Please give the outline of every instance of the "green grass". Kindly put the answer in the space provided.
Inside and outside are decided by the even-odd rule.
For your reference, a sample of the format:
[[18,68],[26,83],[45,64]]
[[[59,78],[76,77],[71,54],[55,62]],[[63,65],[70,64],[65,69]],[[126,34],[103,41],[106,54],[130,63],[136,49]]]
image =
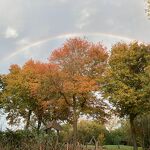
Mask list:
[[[128,146],[120,145],[120,149],[118,147],[118,145],[105,145],[104,147],[106,148],[104,149],[111,150],[133,150],[133,147],[132,146]],[[139,149],[140,150],[142,150],[141,146]]]

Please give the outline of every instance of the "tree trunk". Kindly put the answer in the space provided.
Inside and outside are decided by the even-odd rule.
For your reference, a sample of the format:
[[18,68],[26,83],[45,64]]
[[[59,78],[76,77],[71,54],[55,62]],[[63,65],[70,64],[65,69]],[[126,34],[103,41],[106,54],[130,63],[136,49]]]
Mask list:
[[148,140],[149,150],[150,148],[150,121],[149,123],[150,119],[150,114],[148,114],[147,117],[147,134]]
[[74,115],[73,122],[73,150],[76,150],[77,146],[77,119]]
[[32,113],[32,110],[29,110],[27,117],[26,125],[25,126],[25,130],[28,130],[30,122],[30,118]]
[[74,95],[73,98],[73,150],[77,150],[77,121],[78,119],[77,120],[78,116],[77,118],[76,107],[76,100]]
[[142,141],[142,149],[145,150],[145,140],[144,142],[145,137],[144,124],[144,119],[145,118],[141,117],[141,123],[142,133],[142,137],[141,135],[142,139],[141,137]]
[[134,150],[138,150],[136,138],[136,135],[134,123],[134,118],[136,117],[132,117],[130,114],[130,121],[131,135],[132,139],[133,147]]

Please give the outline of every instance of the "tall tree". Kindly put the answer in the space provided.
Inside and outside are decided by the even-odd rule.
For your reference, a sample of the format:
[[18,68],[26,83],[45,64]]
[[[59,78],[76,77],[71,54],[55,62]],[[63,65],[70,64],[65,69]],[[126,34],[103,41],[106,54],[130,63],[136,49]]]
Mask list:
[[[22,104],[21,101],[23,100],[20,98],[20,94],[23,93],[22,90],[19,85],[20,82],[23,83],[19,75],[21,70],[21,68],[17,65],[12,65],[10,68],[10,73],[5,76],[4,81],[6,84],[6,85],[2,93],[2,105],[5,111],[6,112],[8,113],[7,118],[8,119],[10,124],[13,124],[18,122],[20,118],[19,117],[22,111],[22,114],[24,114],[24,112],[22,108],[22,105],[18,105],[19,103]],[[25,87],[24,89],[24,93],[26,93]]]
[[[2,93],[3,102],[3,106],[4,110],[8,113],[7,118],[10,124],[20,123],[20,119],[23,118],[26,122],[25,129],[28,129],[30,124],[31,119],[34,119],[33,123],[37,124],[37,130],[39,130],[41,126],[42,122],[45,126],[49,120],[50,121],[54,119],[56,120],[58,119],[63,120],[67,118],[68,110],[68,109],[63,102],[59,101],[56,102],[55,100],[57,96],[57,93],[55,92],[52,93],[49,91],[44,90],[44,84],[42,84],[46,76],[45,76],[49,69],[53,69],[51,68],[53,67],[48,64],[39,62],[32,61],[34,60],[29,60],[22,66],[24,67],[20,67],[17,65],[13,65],[10,67],[10,71],[5,77],[5,81],[6,85],[5,88]],[[65,113],[60,113],[63,111]],[[49,82],[49,86],[51,86],[50,84]]]
[[23,117],[26,121],[26,130],[29,126],[30,118],[32,113],[34,113],[39,121],[38,122],[38,126],[40,126],[41,122],[41,118],[40,118],[43,113],[42,108],[43,110],[43,102],[40,98],[39,90],[40,88],[40,84],[42,76],[44,76],[44,72],[46,71],[46,65],[39,62],[35,62],[31,60],[25,64],[22,68],[17,65],[12,65],[10,68],[10,73],[7,74],[5,78],[5,82],[6,84],[5,88],[3,92],[3,100],[4,98],[3,104],[5,111],[9,113],[8,114],[7,119],[8,119],[10,124],[14,124],[16,122],[20,121],[21,117]]
[[41,83],[44,77],[44,74],[47,72],[48,66],[47,64],[39,62],[40,61],[36,62],[32,60],[27,61],[29,62],[24,63],[26,64],[22,67],[21,75],[23,76],[24,80],[24,82],[23,87],[27,87],[27,90],[28,88],[30,98],[29,103],[31,107],[31,110],[30,108],[29,113],[33,112],[36,117],[38,124],[37,130],[38,129],[39,131],[42,121],[43,117],[45,114],[45,109],[47,108],[47,104],[41,96]]
[[112,49],[108,64],[107,70],[104,74],[103,83],[103,94],[115,107],[118,113],[121,117],[128,116],[130,120],[132,139],[134,146],[134,150],[137,150],[137,145],[135,131],[134,118],[135,120],[136,116],[149,109],[150,107],[150,95],[148,86],[147,86],[150,82],[150,75],[148,69],[150,65],[150,45],[138,44],[138,42],[134,42],[130,44],[129,45],[124,43],[118,43],[112,47]]
[[[73,149],[76,150],[77,136],[77,122],[80,114],[84,112],[85,108],[90,105],[94,106],[95,103],[98,98],[94,92],[98,91],[98,86],[97,79],[101,77],[104,71],[105,66],[106,66],[108,55],[105,48],[100,44],[95,44],[91,43],[86,40],[83,40],[79,38],[73,38],[75,39],[70,39],[60,48],[53,51],[50,57],[50,64],[52,64],[56,67],[48,75],[49,79],[48,83],[53,84],[53,91],[57,92],[57,93],[62,102],[63,100],[69,108],[70,112],[70,118],[72,118],[73,130]],[[100,100],[102,114],[104,114],[104,110],[102,110],[104,105],[105,104],[101,101]],[[52,90],[51,86],[48,90]]]

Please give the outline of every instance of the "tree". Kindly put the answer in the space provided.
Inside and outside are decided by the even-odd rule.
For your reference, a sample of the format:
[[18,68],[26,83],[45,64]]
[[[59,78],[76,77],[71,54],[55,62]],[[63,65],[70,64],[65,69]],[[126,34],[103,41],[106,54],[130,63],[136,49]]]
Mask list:
[[[40,116],[42,115],[43,111],[42,112],[44,102],[42,102],[39,96],[40,81],[46,70],[46,68],[45,64],[41,64],[40,62],[35,63],[34,61],[30,60],[25,64],[22,68],[17,65],[12,65],[10,68],[10,73],[7,74],[5,78],[5,82],[6,84],[5,88],[3,92],[3,106],[5,110],[5,112],[8,112],[7,119],[8,119],[10,124],[13,124],[19,122],[22,117],[26,120],[26,124],[25,128],[28,129],[31,116],[33,112],[37,117],[40,122]],[[40,123],[37,124],[40,126]]]
[[[95,121],[84,120],[80,120],[80,122],[78,122],[78,140],[81,144],[85,145],[88,144],[92,144],[96,141],[93,141],[94,139],[100,143],[98,144],[104,144],[105,137],[108,131],[106,129],[104,125],[105,124],[100,124],[99,122]],[[61,134],[60,132],[62,138],[61,139],[66,143],[70,141],[73,133],[72,132],[72,126],[68,124],[64,124],[63,126],[63,130],[61,132]]]
[[138,44],[138,42],[134,42],[129,44],[122,43],[118,43],[112,47],[112,49],[108,64],[107,70],[103,75],[104,77],[102,83],[103,94],[105,98],[107,98],[113,105],[116,109],[118,115],[122,117],[127,116],[129,117],[131,127],[132,139],[134,146],[134,150],[137,150],[137,146],[134,121],[136,117],[137,116],[150,108],[150,98],[149,89],[147,86],[150,82],[150,75],[148,69],[150,65],[150,45]]
[[[100,44],[95,44],[91,43],[86,40],[83,40],[79,38],[75,38],[73,39],[69,39],[62,47],[55,50],[52,53],[49,60],[51,65],[56,66],[51,70],[47,76],[47,82],[46,80],[47,85],[53,85],[53,87],[47,87],[47,91],[52,91],[58,94],[58,100],[65,102],[70,111],[70,118],[72,122],[73,126],[73,149],[75,150],[76,149],[77,137],[77,122],[80,115],[85,111],[88,106],[95,106],[94,104],[98,98],[95,93],[98,89],[98,84],[97,79],[101,77],[101,76],[104,71],[107,61],[108,55],[105,48]],[[104,103],[101,101],[99,101],[101,105],[101,112],[105,112],[104,111]]]
[[118,145],[118,148],[120,147],[119,145],[130,145],[132,144],[130,131],[130,127],[129,120],[127,119],[122,119],[121,118],[120,123],[117,128],[114,128],[110,130],[109,129],[106,135],[105,141],[105,145]]
[[11,125],[14,124],[18,124],[23,117],[26,122],[25,129],[28,129],[32,118],[33,125],[37,125],[37,132],[40,128],[42,123],[47,126],[47,122],[53,120],[53,119],[58,120],[58,119],[63,120],[67,118],[67,116],[68,110],[63,102],[59,101],[55,102],[56,96],[57,98],[56,92],[52,93],[51,94],[48,90],[48,96],[50,97],[47,97],[47,92],[44,87],[43,81],[45,78],[46,72],[53,67],[48,64],[39,62],[32,61],[34,60],[29,60],[21,67],[17,65],[14,65],[10,66],[10,72],[4,77],[5,87],[3,91],[2,89],[2,105],[4,109],[7,114],[7,119]]
[[[5,87],[2,92],[2,105],[6,113],[7,112],[8,112],[7,119],[8,119],[10,124],[16,123],[21,120],[20,119],[19,117],[21,113],[19,110],[22,110],[19,107],[18,103],[21,102],[22,99],[19,98],[19,94],[17,93],[21,93],[21,89],[19,87],[19,82],[23,83],[21,79],[17,77],[20,77],[18,76],[20,72],[21,68],[17,65],[12,65],[10,68],[10,73],[7,75],[5,75],[4,81],[6,85],[5,86]],[[24,114],[24,112],[22,111],[23,113],[21,114]]]
[[135,119],[136,126],[137,124],[136,129],[136,131],[138,139],[139,144],[140,144],[143,149],[144,150],[149,148],[150,142],[150,113],[145,112],[147,113],[144,114],[139,116]]
[[48,104],[43,98],[41,94],[41,83],[43,79],[46,72],[47,72],[48,66],[46,63],[42,63],[38,61],[39,62],[35,62],[32,60],[28,60],[22,68],[21,75],[22,76],[24,80],[24,84],[22,86],[23,88],[26,87],[28,91],[29,98],[29,102],[28,100],[30,106],[29,110],[29,114],[31,114],[32,111],[37,120],[38,124],[37,128],[38,130],[40,129],[44,114],[45,115],[49,115],[45,113],[46,108],[47,110]]
[[[100,122],[95,121],[91,121],[81,120],[78,124],[79,129],[78,130],[78,138],[80,142],[84,144],[89,144],[87,143],[91,144],[96,141],[92,141],[91,140],[93,138],[97,141],[98,141],[100,145],[103,145],[105,140],[105,138],[107,131],[104,125],[99,123]],[[90,143],[89,143],[90,141],[92,142]]]
[[147,0],[147,7],[146,11],[149,17],[150,15],[150,0]]

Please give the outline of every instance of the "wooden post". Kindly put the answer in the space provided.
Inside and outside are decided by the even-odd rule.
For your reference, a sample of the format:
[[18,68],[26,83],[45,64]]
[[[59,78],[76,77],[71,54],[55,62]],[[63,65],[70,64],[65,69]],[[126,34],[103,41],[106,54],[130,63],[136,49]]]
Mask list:
[[98,142],[96,140],[95,145],[95,150],[98,150]]
[[40,144],[40,150],[43,150],[43,146],[44,145]]
[[69,150],[68,146],[69,148],[68,143],[68,141],[66,145],[66,150]]

